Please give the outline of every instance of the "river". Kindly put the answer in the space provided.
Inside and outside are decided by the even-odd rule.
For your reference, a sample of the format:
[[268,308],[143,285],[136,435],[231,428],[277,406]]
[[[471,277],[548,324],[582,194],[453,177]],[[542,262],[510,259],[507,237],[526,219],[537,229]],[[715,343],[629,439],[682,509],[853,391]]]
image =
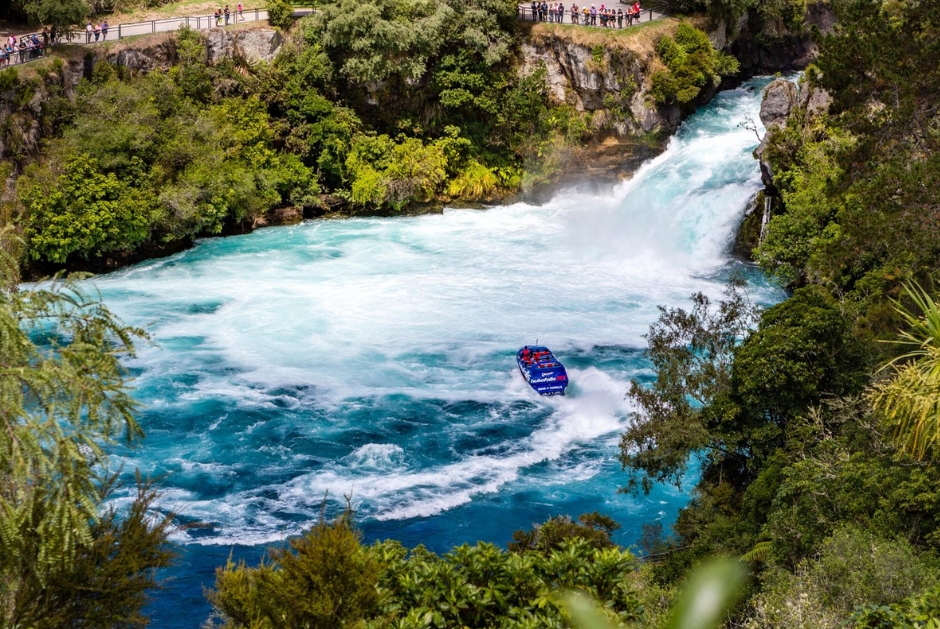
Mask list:
[[[770,302],[780,297],[753,269],[730,258],[729,247],[748,202],[760,188],[755,135],[738,123],[757,119],[764,80],[753,80],[721,94],[685,122],[662,155],[643,166],[631,179],[600,195],[567,191],[542,207],[522,204],[414,217],[323,220],[199,242],[192,250],[89,280],[125,322],[146,327],[154,338],[131,363],[146,439],[138,449],[116,451],[111,464],[162,478],[159,506],[201,526],[175,533],[183,554],[150,608],[154,629],[198,628],[210,611],[201,592],[230,553],[255,564],[267,545],[300,532],[317,518],[326,495],[332,512],[349,496],[367,541],[389,537],[441,551],[460,543],[485,540],[505,545],[515,530],[558,514],[599,510],[623,524],[615,539],[626,546],[637,542],[643,523],[670,524],[688,496],[674,487],[656,487],[650,495],[637,497],[616,493],[626,479],[616,459],[619,436],[629,420],[630,404],[623,398],[631,378],[651,378],[643,336],[663,305],[686,305],[695,290],[720,298],[727,275],[736,268],[750,274],[759,299]],[[522,380],[513,362],[516,348],[537,342],[547,345],[566,363],[571,383],[567,397],[540,399]]]

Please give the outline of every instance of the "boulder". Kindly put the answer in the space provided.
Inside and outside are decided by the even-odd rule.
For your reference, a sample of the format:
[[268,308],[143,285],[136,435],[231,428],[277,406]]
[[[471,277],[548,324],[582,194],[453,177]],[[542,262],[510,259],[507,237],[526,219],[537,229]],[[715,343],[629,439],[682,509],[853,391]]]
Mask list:
[[818,115],[827,111],[831,102],[831,97],[827,91],[818,87],[814,87],[810,89],[805,108],[809,116],[813,116]]
[[236,57],[243,58],[250,62],[263,61],[272,61],[279,50],[282,43],[282,36],[277,30],[268,28],[253,28],[241,30],[231,30],[219,28],[214,28],[204,33],[209,61],[213,63],[223,58]]
[[765,127],[769,129],[773,126],[785,127],[787,118],[797,102],[797,89],[794,83],[785,79],[776,79],[765,89],[760,111],[760,118]]

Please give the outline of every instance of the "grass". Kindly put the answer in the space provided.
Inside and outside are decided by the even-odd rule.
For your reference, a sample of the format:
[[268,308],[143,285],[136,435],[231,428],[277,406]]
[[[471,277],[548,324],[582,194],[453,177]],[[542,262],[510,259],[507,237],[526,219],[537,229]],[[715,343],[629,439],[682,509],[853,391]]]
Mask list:
[[531,30],[532,40],[537,43],[545,43],[550,39],[563,39],[590,48],[601,46],[607,49],[619,49],[632,52],[643,58],[648,59],[654,56],[656,42],[662,35],[673,35],[680,21],[676,18],[666,17],[623,29],[597,28],[580,25],[560,24],[542,22],[532,25]]
[[689,21],[698,29],[707,29],[707,18],[702,17],[682,18],[665,16],[651,21],[643,22],[637,25],[622,29],[594,27],[579,25],[542,22],[530,24],[532,41],[538,44],[544,44],[553,39],[561,39],[592,49],[599,46],[608,50],[617,49],[633,53],[640,59],[657,64],[662,64],[655,52],[657,40],[664,35],[673,36],[680,22]]
[[[233,12],[239,0],[179,0],[159,7],[150,8],[146,7],[115,12],[109,15],[105,16],[112,27],[120,23],[138,22],[188,16],[205,16],[213,14],[216,9],[222,9],[227,3]],[[257,0],[250,2],[243,0],[244,12],[254,11],[255,8],[264,9],[266,4]]]

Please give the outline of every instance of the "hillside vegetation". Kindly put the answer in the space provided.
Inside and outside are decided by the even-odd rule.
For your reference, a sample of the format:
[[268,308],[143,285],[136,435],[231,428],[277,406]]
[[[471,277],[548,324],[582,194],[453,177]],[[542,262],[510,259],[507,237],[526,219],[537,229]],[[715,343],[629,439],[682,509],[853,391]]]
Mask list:
[[[269,209],[288,205],[316,212],[340,205],[352,212],[398,211],[429,203],[494,200],[551,177],[560,166],[558,149],[585,141],[599,131],[588,113],[550,99],[543,66],[521,73],[517,8],[506,0],[485,0],[480,3],[386,0],[366,6],[351,0],[338,0],[292,27],[275,63],[252,63],[232,57],[210,65],[201,34],[182,30],[175,43],[176,62],[169,70],[138,74],[100,59],[70,99],[63,91],[59,61],[24,70],[10,69],[0,73],[0,92],[7,94],[10,113],[0,131],[9,172],[19,173],[13,198],[8,194],[4,213],[24,237],[23,264],[33,269],[100,267],[102,261],[173,247],[199,236],[248,227]],[[667,33],[657,37],[661,51],[669,50],[659,102],[691,103],[699,92],[737,69],[732,60],[714,50],[703,33],[688,24],[680,24],[674,41]],[[32,143],[37,127],[49,137],[37,152]],[[41,113],[34,119],[34,96],[45,90]]]
[[937,377],[940,342],[937,295],[940,146],[940,76],[936,62],[940,48],[940,8],[936,3],[853,0],[834,4],[839,22],[834,32],[821,38],[818,63],[807,69],[801,88],[806,93],[825,88],[833,100],[827,114],[796,107],[783,127],[772,130],[764,159],[769,161],[780,198],[755,257],[764,269],[793,292],[789,299],[756,316],[742,288],[736,285],[719,305],[699,296],[692,311],[666,310],[649,335],[650,355],[659,370],[654,383],[636,383],[630,394],[640,405],[636,423],[623,438],[623,463],[631,473],[631,488],[642,489],[654,480],[680,482],[691,456],[702,459],[702,471],[692,499],[661,548],[668,558],[655,567],[655,579],[669,584],[703,556],[726,552],[752,563],[755,571],[750,600],[736,614],[735,627],[914,627],[938,622],[938,552],[940,548],[940,381]]
[[[821,39],[818,63],[807,69],[803,89],[825,88],[833,100],[827,114],[795,109],[784,128],[773,131],[766,151],[780,199],[755,258],[791,293],[787,300],[761,312],[736,280],[717,304],[697,294],[690,309],[664,309],[647,337],[655,375],[634,384],[628,393],[638,409],[621,442],[626,491],[643,491],[656,482],[683,483],[695,458],[700,471],[691,500],[670,532],[648,527],[642,543],[652,560],[643,564],[609,542],[615,524],[600,514],[558,518],[516,534],[508,552],[483,543],[439,555],[386,542],[363,547],[347,513],[270,552],[267,562],[221,566],[209,597],[223,627],[453,627],[552,628],[573,626],[571,616],[554,593],[560,588],[584,589],[605,606],[598,616],[622,626],[674,628],[666,613],[680,582],[710,555],[729,555],[752,569],[744,598],[725,620],[727,628],[909,628],[940,626],[940,306],[937,302],[940,237],[940,3],[911,0],[835,0],[839,26]],[[24,238],[18,250],[30,264],[69,264],[145,245],[218,232],[280,204],[316,205],[326,191],[357,208],[388,210],[444,198],[489,198],[516,189],[528,177],[542,176],[557,141],[581,141],[589,129],[583,113],[549,100],[543,76],[515,72],[515,4],[488,0],[476,3],[380,0],[370,8],[340,0],[292,30],[286,50],[274,64],[206,63],[203,44],[193,32],[179,36],[178,65],[140,77],[100,61],[72,100],[52,99],[37,121],[50,131],[40,155],[14,151],[2,167],[19,178],[5,216]],[[6,626],[142,627],[143,592],[168,560],[168,521],[147,518],[153,493],[144,485],[125,520],[99,509],[114,487],[101,469],[102,444],[139,435],[117,355],[131,352],[140,331],[124,328],[104,308],[67,285],[19,288],[15,262],[3,255],[0,270],[0,418],[4,422],[0,501],[0,617]],[[653,43],[660,58],[659,99],[694,103],[693,89],[715,82],[729,66],[690,25]],[[3,132],[4,147],[25,147],[14,126],[39,83],[9,72],[0,74],[0,91],[14,94]],[[796,2],[696,2],[693,7],[731,15],[765,11],[789,20]]]

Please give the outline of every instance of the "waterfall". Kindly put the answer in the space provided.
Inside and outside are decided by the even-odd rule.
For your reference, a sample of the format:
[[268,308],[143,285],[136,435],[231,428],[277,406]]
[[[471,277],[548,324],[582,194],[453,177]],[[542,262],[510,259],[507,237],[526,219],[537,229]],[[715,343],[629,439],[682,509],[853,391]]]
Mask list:
[[[631,405],[623,398],[632,378],[650,378],[643,335],[659,315],[658,306],[688,306],[690,293],[700,291],[719,299],[731,269],[749,271],[756,282],[753,293],[766,302],[780,297],[754,270],[731,259],[728,248],[747,205],[761,186],[753,132],[736,124],[747,116],[756,120],[764,81],[753,81],[720,95],[687,120],[664,152],[621,184],[601,194],[568,191],[541,207],[521,203],[484,210],[447,210],[441,215],[318,221],[201,241],[191,250],[87,281],[128,324],[146,326],[157,343],[143,347],[132,364],[146,438],[140,450],[117,449],[116,462],[162,479],[159,506],[205,526],[176,533],[187,552],[185,565],[166,574],[180,579],[155,596],[153,628],[195,628],[207,614],[198,583],[212,583],[212,571],[237,544],[236,556],[257,561],[258,545],[278,541],[315,523],[325,494],[333,511],[350,495],[367,540],[390,537],[439,550],[480,539],[505,544],[513,531],[556,514],[601,510],[624,524],[617,540],[634,544],[644,522],[660,520],[668,525],[688,497],[672,487],[659,487],[642,499],[615,491],[626,481],[617,461],[619,435],[630,420]],[[571,383],[565,399],[539,398],[518,375],[515,350],[538,339],[566,364]]]
[[772,197],[765,192],[764,197],[764,204],[759,237],[758,245],[762,244],[766,235],[766,231],[771,215]]

